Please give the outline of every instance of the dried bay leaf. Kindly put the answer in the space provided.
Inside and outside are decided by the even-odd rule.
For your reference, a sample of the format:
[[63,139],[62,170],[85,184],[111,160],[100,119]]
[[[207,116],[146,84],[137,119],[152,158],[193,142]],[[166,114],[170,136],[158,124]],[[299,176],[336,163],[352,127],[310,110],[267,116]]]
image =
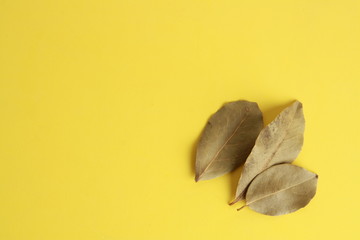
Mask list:
[[263,121],[262,114],[256,102],[242,101],[236,101],[227,103],[211,116],[203,132],[197,147],[196,160],[196,174],[195,181],[208,180],[223,175],[233,170],[244,163],[254,145],[256,139],[263,126]]
[[236,199],[229,205],[231,205],[245,198],[245,195],[247,188],[251,182],[259,173],[276,164],[283,163],[291,163],[298,156],[303,144],[303,136],[305,124],[302,105],[299,101],[295,101],[294,103],[285,109],[267,126],[261,131],[250,154],[245,162],[236,192]]
[[271,167],[260,174],[254,179],[250,185],[246,194],[246,206],[249,206],[253,210],[260,213],[273,216],[288,214],[306,206],[315,195],[316,191],[318,176],[314,173],[308,171],[300,167],[290,164],[280,164]]

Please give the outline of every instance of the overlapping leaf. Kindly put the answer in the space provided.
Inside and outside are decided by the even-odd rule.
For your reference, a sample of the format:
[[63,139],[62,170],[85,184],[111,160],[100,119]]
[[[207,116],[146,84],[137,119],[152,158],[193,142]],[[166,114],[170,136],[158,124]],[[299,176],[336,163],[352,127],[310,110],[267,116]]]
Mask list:
[[303,137],[305,121],[303,114],[302,105],[298,100],[285,109],[267,126],[261,131],[250,154],[245,162],[236,192],[236,197],[232,204],[244,199],[247,188],[250,183],[259,173],[276,164],[283,163],[291,163],[298,156],[303,144]]
[[197,147],[196,164],[196,181],[212,179],[232,171],[240,165],[244,163],[252,148],[259,133],[263,127],[263,123],[262,114],[256,102],[240,101],[228,103],[218,110],[209,120],[203,132]]
[[314,173],[308,171],[300,167],[289,164],[279,164],[271,167],[260,174],[254,179],[250,185],[246,194],[246,206],[249,206],[253,210],[260,213],[273,216],[287,214],[295,211],[306,206],[315,195],[316,191],[318,176]]

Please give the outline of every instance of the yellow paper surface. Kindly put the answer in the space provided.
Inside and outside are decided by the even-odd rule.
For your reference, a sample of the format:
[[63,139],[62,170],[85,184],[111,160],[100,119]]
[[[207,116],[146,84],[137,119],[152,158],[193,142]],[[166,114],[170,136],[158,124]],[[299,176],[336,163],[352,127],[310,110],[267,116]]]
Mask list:
[[[358,1],[344,0],[316,1],[169,1],[159,0],[145,1],[131,0],[95,1],[65,0],[59,1],[37,0],[32,1],[0,0],[0,240],[153,240],[182,239],[190,240],[289,239],[360,239],[359,223],[360,209],[360,153],[360,5]],[[194,154],[196,142],[207,120],[223,103],[239,99],[257,101],[264,114],[265,123],[269,123],[285,106],[296,98],[303,103],[306,121],[305,140],[302,152],[294,163],[320,175],[317,194],[307,207],[292,214],[278,217],[268,217],[244,208],[240,213],[234,210],[242,204],[230,207],[226,204],[233,198],[240,170],[211,181],[194,183]]]

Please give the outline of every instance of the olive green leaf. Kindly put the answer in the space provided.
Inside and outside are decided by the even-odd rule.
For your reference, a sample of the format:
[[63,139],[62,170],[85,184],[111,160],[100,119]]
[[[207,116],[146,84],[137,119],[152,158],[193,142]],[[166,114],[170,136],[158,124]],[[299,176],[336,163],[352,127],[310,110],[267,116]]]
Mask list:
[[236,198],[230,205],[244,199],[247,188],[252,180],[260,173],[273,165],[281,163],[291,163],[298,156],[303,144],[303,136],[305,123],[302,105],[299,101],[295,101],[294,103],[285,109],[267,126],[261,131],[250,154],[245,162],[236,192]]
[[203,132],[197,147],[196,162],[196,174],[195,181],[208,180],[223,175],[233,170],[244,163],[254,145],[256,139],[263,126],[262,114],[256,102],[242,101],[236,101],[227,103],[211,116]]
[[271,167],[260,174],[253,180],[248,189],[246,195],[246,206],[248,206],[255,211],[267,215],[276,216],[290,213],[306,206],[315,195],[316,191],[318,176],[314,173],[308,171],[300,167],[290,164],[280,164]]

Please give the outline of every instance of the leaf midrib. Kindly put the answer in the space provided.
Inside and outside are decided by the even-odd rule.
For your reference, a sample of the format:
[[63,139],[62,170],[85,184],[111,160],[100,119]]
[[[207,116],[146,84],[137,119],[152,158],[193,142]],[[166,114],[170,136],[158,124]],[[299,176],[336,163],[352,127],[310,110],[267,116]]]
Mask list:
[[248,206],[253,203],[261,200],[265,198],[267,198],[271,196],[279,193],[290,189],[305,183],[317,177],[317,175],[313,176],[311,178],[307,179],[306,180],[296,184],[292,185],[288,187],[272,193],[266,195],[262,197],[255,200],[251,201],[248,203],[246,203],[246,206]]

